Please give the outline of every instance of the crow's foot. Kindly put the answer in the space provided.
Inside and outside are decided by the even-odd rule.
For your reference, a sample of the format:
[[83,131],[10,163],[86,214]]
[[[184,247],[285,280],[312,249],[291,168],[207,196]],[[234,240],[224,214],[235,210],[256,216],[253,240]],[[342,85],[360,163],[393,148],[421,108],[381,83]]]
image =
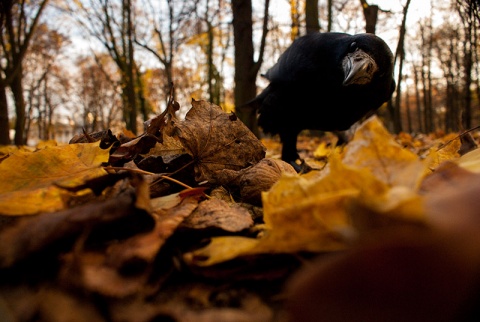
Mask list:
[[298,158],[298,159],[290,161],[288,163],[293,166],[293,167],[297,173],[302,174],[307,173],[313,170],[313,168],[309,165],[306,163],[304,159]]

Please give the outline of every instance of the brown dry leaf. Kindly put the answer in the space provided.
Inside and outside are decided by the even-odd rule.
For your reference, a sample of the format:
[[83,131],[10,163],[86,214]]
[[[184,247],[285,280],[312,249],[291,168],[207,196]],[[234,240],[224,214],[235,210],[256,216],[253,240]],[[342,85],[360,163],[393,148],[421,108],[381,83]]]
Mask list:
[[63,277],[65,281],[74,280],[83,288],[111,297],[122,298],[142,291],[148,291],[147,283],[153,268],[152,263],[165,242],[175,231],[180,224],[198,205],[199,200],[203,195],[203,189],[193,189],[165,197],[159,198],[153,203],[155,224],[153,230],[135,235],[125,240],[111,244],[105,251],[80,251],[64,258],[66,262]]
[[16,152],[0,163],[0,201],[0,213],[7,215],[29,215],[44,212],[53,212],[64,208],[70,194],[58,186],[71,187],[80,185],[87,180],[107,174],[100,165],[104,162],[108,161],[109,151],[100,149],[97,142],[89,144],[76,144],[54,147],[47,147],[36,152]]
[[196,210],[182,223],[182,227],[196,229],[218,228],[230,232],[239,232],[253,226],[253,220],[248,211],[244,208],[236,204],[230,205],[226,202],[220,199],[212,198],[213,199],[206,200],[199,204]]
[[[135,206],[136,198],[132,191],[128,191],[115,198],[104,202],[92,202],[85,205],[53,213],[43,214],[36,216],[23,217],[14,225],[4,229],[0,235],[0,243],[9,247],[0,247],[0,267],[9,267],[17,262],[37,253],[54,247],[66,248],[87,229],[101,229],[110,225],[115,226],[119,231],[122,226],[129,225],[129,235],[153,226],[153,220],[149,214]],[[111,234],[116,233],[111,230]]]
[[297,174],[296,172],[290,164],[278,159],[269,158],[265,158],[256,164],[250,167],[238,171],[226,169],[218,172],[217,177],[218,182],[229,187],[232,190],[238,191],[241,201],[261,206],[261,193],[270,189],[274,183],[278,181],[283,173]]
[[36,321],[63,322],[67,321],[74,322],[104,322],[105,320],[92,302],[83,297],[75,296],[67,291],[59,289],[56,285],[42,284],[43,285],[29,286],[25,285],[15,288],[3,287],[0,291],[0,320],[3,322],[26,321]]
[[110,157],[109,161],[113,164],[122,164],[130,161],[139,154],[147,154],[158,143],[164,143],[164,134],[170,135],[173,127],[176,122],[175,112],[179,110],[179,105],[170,95],[166,110],[162,113],[149,120],[144,123],[145,131],[144,133],[137,137],[124,143],[115,150]]
[[265,157],[265,148],[262,144],[248,128],[233,114],[226,114],[220,107],[205,101],[192,101],[192,107],[185,117],[185,120],[180,122],[176,125],[177,129],[177,135],[184,146],[193,157],[195,161],[195,179],[197,182],[208,181],[212,183],[216,182],[216,173],[221,170],[227,169],[238,170],[245,168],[258,162]]
[[161,143],[157,142],[157,143],[148,153],[144,155],[145,157],[152,156],[159,156],[166,157],[173,156],[186,153],[185,149],[179,141],[179,140],[173,137],[167,135],[163,137],[163,142]]
[[163,321],[194,322],[210,322],[214,321],[225,322],[256,322],[279,321],[274,318],[274,313],[271,307],[260,296],[242,288],[228,284],[228,286],[207,284],[190,281],[167,291],[153,300],[147,302],[136,299],[115,302],[111,307],[112,321],[131,321],[140,322]]

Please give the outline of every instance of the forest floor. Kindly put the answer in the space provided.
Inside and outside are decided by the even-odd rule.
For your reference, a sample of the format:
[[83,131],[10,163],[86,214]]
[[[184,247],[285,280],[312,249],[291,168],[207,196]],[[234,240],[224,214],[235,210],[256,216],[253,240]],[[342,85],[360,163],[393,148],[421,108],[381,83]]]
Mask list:
[[76,139],[76,143],[58,147],[54,142],[45,142],[35,149],[0,147],[0,321],[132,321],[136,322],[165,321],[227,322],[232,321],[286,322],[303,321],[458,321],[479,313],[475,306],[480,289],[478,282],[480,267],[480,157],[478,132],[461,136],[457,133],[422,135],[390,134],[379,119],[371,118],[361,125],[347,144],[335,147],[336,137],[328,133],[323,136],[300,134],[298,141],[299,154],[315,169],[307,174],[296,174],[291,166],[279,160],[281,145],[277,137],[258,140],[235,118],[210,104],[196,101],[186,120],[172,125],[167,112],[151,120],[144,135],[124,141],[106,131],[99,134],[100,144],[87,134]]

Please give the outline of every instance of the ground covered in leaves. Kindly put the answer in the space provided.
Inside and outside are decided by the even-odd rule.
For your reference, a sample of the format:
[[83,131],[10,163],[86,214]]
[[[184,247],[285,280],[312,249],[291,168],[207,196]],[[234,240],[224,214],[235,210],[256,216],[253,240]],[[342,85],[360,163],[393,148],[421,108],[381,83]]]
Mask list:
[[359,126],[347,144],[337,147],[335,136],[301,136],[298,145],[301,154],[315,170],[305,174],[297,174],[290,165],[279,160],[280,144],[276,138],[257,139],[236,117],[205,101],[193,101],[191,109],[184,120],[176,120],[178,105],[172,101],[166,111],[145,124],[145,132],[136,138],[107,131],[80,135],[63,147],[48,141],[35,148],[1,147],[0,155],[0,321],[244,321],[455,321],[472,320],[480,316],[476,304],[480,298],[480,155],[475,134],[391,135],[378,118],[372,117]]

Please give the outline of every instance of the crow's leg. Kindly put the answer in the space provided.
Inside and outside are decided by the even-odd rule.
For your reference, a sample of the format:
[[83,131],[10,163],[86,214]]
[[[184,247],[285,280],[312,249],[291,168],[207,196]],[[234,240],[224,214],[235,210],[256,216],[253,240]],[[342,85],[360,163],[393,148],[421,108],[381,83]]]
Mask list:
[[280,137],[282,144],[282,160],[288,163],[293,166],[295,170],[299,173],[307,173],[313,169],[302,159],[300,157],[298,153],[296,145],[297,145],[297,137],[300,132],[298,131],[284,131],[280,133]]
[[289,162],[299,159],[299,154],[298,154],[296,146],[297,142],[297,137],[299,133],[300,132],[294,131],[283,131],[280,133],[280,137],[282,144],[282,160]]

